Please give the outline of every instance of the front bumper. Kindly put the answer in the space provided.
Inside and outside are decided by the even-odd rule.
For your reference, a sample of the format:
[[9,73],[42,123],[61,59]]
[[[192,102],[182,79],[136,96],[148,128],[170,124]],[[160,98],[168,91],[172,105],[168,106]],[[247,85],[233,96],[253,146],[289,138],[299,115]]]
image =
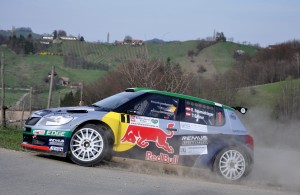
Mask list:
[[26,150],[35,151],[40,153],[44,153],[53,155],[58,156],[66,156],[68,151],[70,140],[72,133],[70,130],[50,130],[36,129],[32,129],[27,127],[23,129],[23,141],[21,145],[22,148]]

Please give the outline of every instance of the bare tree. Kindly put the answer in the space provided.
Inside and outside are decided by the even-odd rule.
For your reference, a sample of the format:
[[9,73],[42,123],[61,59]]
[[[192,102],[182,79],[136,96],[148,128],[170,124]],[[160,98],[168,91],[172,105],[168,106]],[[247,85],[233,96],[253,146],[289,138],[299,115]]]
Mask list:
[[179,64],[174,64],[169,61],[165,62],[157,59],[150,60],[146,58],[137,58],[133,60],[124,61],[116,70],[110,72],[100,79],[93,83],[86,85],[83,96],[87,104],[95,102],[115,93],[122,91],[127,88],[132,87],[141,87],[167,91],[179,93],[183,93],[187,92],[191,79],[191,75],[183,73]]
[[131,60],[124,63],[120,66],[118,70],[121,74],[124,79],[126,79],[130,86],[135,86],[144,87],[157,89],[180,93],[184,93],[188,87],[190,79],[188,74],[184,74],[181,70],[180,64],[176,64],[169,62],[165,62],[160,60],[134,59],[136,60]]
[[159,75],[153,73],[157,73],[159,68],[161,67],[160,61],[156,60],[149,61],[144,59],[133,59],[135,60],[130,60],[126,62],[121,64],[118,70],[122,75],[125,80],[132,86],[140,86],[152,88],[158,85],[159,85],[163,78]]

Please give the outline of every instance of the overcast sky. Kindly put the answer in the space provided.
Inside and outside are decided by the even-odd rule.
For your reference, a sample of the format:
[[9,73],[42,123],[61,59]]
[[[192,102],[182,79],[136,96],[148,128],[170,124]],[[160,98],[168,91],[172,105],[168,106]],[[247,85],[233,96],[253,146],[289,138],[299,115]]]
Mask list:
[[179,41],[202,39],[213,35],[214,30],[219,32],[223,32],[227,38],[233,38],[235,42],[241,42],[246,41],[254,44],[258,43],[262,46],[279,43],[294,39],[300,40],[300,0],[47,0],[0,0],[0,30],[11,30],[12,26],[19,27],[30,27],[35,32],[41,34],[47,33],[51,34],[55,30],[63,29],[70,35],[78,36],[79,34],[84,37],[86,41],[106,41],[108,32],[110,33],[110,42],[117,40],[123,40],[127,34],[136,39],[148,40],[155,38],[163,39],[167,41],[174,40],[181,40]]

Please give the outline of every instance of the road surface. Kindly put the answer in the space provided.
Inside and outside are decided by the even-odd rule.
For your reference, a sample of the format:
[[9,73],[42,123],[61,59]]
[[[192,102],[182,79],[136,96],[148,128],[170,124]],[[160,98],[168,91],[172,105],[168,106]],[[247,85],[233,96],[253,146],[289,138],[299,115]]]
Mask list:
[[168,174],[160,168],[134,165],[130,166],[126,163],[114,162],[105,164],[95,167],[82,167],[71,163],[62,158],[53,157],[49,157],[42,155],[36,155],[35,153],[14,151],[0,148],[0,194],[7,194],[11,195],[20,194],[112,194],[144,194],[154,194],[158,195],[163,194],[206,194],[221,195],[226,194],[230,195],[241,194],[248,195],[300,194],[297,188],[290,189],[282,187],[278,183],[272,184],[265,181],[260,184],[259,179],[264,179],[254,175],[249,181],[238,184],[227,184],[215,181],[211,181],[207,175],[201,176],[194,174],[187,175],[183,172],[174,174],[171,169]]

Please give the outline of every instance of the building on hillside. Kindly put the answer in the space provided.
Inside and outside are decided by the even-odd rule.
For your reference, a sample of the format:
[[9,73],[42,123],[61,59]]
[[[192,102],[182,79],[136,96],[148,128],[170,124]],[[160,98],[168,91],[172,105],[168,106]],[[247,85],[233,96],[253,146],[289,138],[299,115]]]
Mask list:
[[40,41],[41,44],[48,45],[53,42],[53,36],[43,36],[41,40]]
[[137,40],[131,39],[133,40],[128,39],[130,40],[121,41],[117,41],[117,39],[114,43],[114,45],[126,45],[139,46],[144,45],[144,44],[143,40]]
[[141,40],[131,40],[131,45],[134,46],[140,46],[144,44],[145,43]]
[[123,45],[125,43],[123,41],[119,41],[115,40],[114,45]]
[[77,37],[71,36],[62,36],[60,37],[59,38],[59,39],[64,40],[69,40],[74,41],[78,40]]
[[68,86],[70,83],[70,79],[67,77],[61,77],[59,80],[59,85],[64,86]]

